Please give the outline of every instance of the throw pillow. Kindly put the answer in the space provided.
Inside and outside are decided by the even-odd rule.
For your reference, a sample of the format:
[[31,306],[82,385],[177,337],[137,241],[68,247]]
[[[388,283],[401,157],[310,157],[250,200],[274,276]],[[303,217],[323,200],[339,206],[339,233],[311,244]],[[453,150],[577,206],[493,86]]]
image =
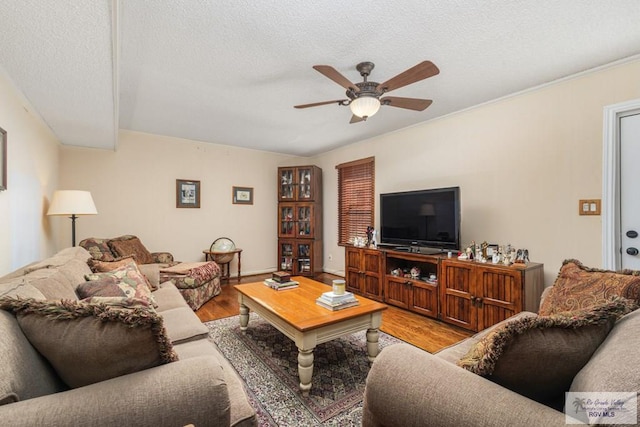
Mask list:
[[92,303],[101,303],[109,305],[126,306],[138,305],[149,306],[151,301],[147,298],[135,298],[136,289],[124,282],[122,282],[114,276],[106,276],[94,281],[86,281],[77,286],[76,291],[77,295],[83,302]]
[[15,314],[19,324],[28,340],[50,363],[62,380],[71,388],[80,387],[178,360],[164,327],[162,317],[152,310],[141,307],[124,309],[69,300],[40,300],[3,297],[0,301],[0,308],[11,311]]
[[628,270],[617,272],[586,267],[578,261],[573,259],[564,261],[555,282],[541,303],[539,315],[549,315],[566,311],[570,311],[587,308],[608,301],[614,296],[621,296],[634,301],[640,304],[640,272]]
[[112,251],[109,247],[108,243],[108,239],[98,238],[88,238],[81,241],[79,245],[88,251],[91,255],[93,259],[105,261],[112,261],[115,259],[113,255]]
[[506,323],[494,329],[474,345],[465,356],[458,361],[458,365],[516,392],[539,402],[548,404],[561,398],[569,389],[573,379],[606,337],[617,319],[638,307],[635,303],[624,298],[616,297],[613,300],[584,310],[560,313],[552,316],[536,316],[520,318]]
[[[135,262],[131,261],[125,265],[108,272],[86,274],[85,279],[90,282],[98,281],[110,277],[115,279],[119,288],[123,291],[125,297],[146,300],[151,305],[155,307],[157,306],[146,279],[143,274],[139,271]],[[102,282],[98,284],[86,283],[81,284],[75,289],[79,297],[84,298],[94,296],[108,296],[106,297],[119,296],[110,291],[114,289],[109,287],[109,291],[104,290],[106,285]],[[92,288],[94,285],[103,288],[93,291]],[[101,293],[106,291],[111,293],[98,295],[95,292]]]
[[133,255],[137,263],[142,264],[146,264],[155,263],[152,255],[136,236],[127,239],[119,238],[110,240],[108,244],[112,251],[120,257],[123,257]]
[[[89,260],[89,265],[91,269],[94,273],[103,272],[107,272],[112,271],[118,268],[126,265],[132,262],[136,263],[132,254],[128,256],[119,258],[115,260],[110,262],[94,260]],[[149,279],[142,271],[137,264],[138,271],[139,269],[145,281],[150,290],[156,290],[158,286],[153,286]]]

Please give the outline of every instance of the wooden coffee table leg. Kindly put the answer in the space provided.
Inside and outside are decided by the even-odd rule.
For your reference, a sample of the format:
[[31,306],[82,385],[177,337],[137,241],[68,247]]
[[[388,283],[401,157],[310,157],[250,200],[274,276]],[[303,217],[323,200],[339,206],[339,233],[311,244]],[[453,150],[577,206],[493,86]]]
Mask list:
[[313,349],[308,350],[304,350],[299,348],[298,361],[298,368],[300,383],[300,389],[304,395],[308,395],[310,389],[312,385],[311,381],[313,372],[313,362],[314,358],[313,353]]
[[239,307],[240,315],[239,317],[240,321],[240,327],[242,331],[246,330],[248,326],[249,316],[249,308],[245,305],[241,303]]
[[368,358],[370,362],[373,362],[379,352],[379,347],[378,342],[379,336],[378,329],[368,329],[366,334],[367,344],[367,348]]

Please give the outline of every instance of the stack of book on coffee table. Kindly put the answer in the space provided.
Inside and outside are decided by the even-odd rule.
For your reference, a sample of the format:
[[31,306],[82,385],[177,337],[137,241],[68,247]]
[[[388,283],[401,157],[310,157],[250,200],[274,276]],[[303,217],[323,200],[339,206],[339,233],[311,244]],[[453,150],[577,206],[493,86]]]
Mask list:
[[297,281],[293,281],[288,273],[280,271],[273,273],[272,278],[264,280],[264,284],[276,290],[282,290],[295,288],[299,286],[299,284]]
[[345,292],[342,294],[336,294],[331,291],[330,292],[326,292],[316,299],[316,303],[321,306],[328,309],[333,311],[355,306],[359,304],[359,302],[351,292]]

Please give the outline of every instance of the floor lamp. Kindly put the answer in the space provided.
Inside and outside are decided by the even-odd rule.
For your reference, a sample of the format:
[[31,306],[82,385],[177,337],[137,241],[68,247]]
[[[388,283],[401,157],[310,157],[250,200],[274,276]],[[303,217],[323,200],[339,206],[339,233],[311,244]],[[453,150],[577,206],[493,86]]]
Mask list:
[[72,221],[72,246],[76,246],[76,240],[75,223],[78,215],[95,215],[98,213],[91,195],[90,191],[66,190],[59,190],[54,193],[52,201],[48,211],[46,215],[71,215],[70,218]]

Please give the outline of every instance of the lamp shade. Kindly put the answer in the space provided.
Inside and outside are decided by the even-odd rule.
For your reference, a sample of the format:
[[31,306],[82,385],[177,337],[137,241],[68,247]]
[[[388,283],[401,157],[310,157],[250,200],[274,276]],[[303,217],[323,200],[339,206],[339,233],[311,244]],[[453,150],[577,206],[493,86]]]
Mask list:
[[367,118],[372,116],[377,113],[380,107],[380,103],[379,99],[375,97],[362,95],[352,101],[349,105],[351,110],[353,114],[361,118]]
[[69,190],[59,190],[54,193],[52,201],[47,213],[47,215],[95,215],[98,213],[90,192],[89,191]]

